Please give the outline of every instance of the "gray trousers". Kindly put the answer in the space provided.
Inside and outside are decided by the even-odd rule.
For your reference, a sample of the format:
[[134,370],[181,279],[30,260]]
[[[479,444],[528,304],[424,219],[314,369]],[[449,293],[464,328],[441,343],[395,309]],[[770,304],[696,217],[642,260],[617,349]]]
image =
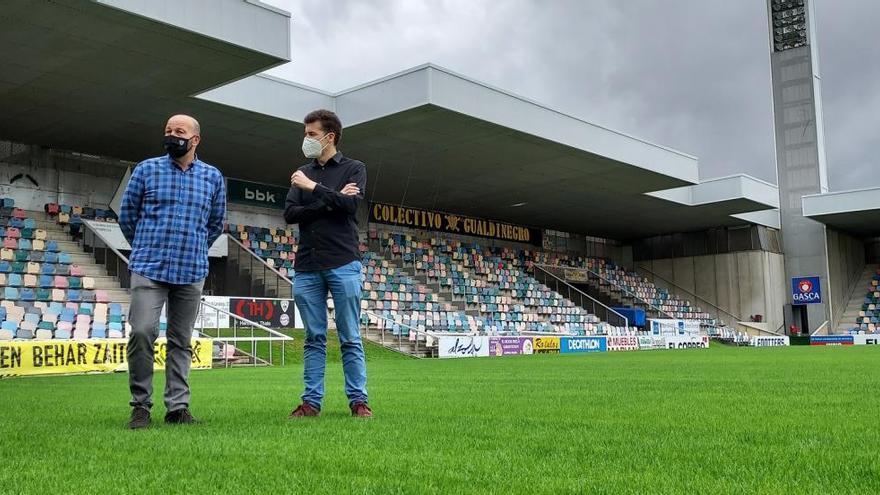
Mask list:
[[165,370],[166,379],[164,401],[168,412],[188,407],[190,398],[188,379],[192,358],[191,339],[194,325],[198,312],[204,280],[189,285],[177,285],[154,281],[132,272],[131,277],[131,291],[132,295],[129,319],[132,328],[127,348],[127,357],[129,372],[129,384],[132,397],[130,406],[152,408],[152,382],[154,370],[154,344],[159,334],[159,323],[163,305],[167,302],[167,315],[168,327],[166,333],[167,340]]

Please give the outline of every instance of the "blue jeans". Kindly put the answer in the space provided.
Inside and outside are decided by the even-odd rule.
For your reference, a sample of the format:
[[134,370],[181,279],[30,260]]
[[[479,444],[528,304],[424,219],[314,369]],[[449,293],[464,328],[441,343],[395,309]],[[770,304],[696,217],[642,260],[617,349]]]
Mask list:
[[362,278],[360,261],[355,261],[337,268],[311,272],[296,272],[294,279],[294,296],[306,329],[306,337],[304,347],[304,390],[302,401],[320,410],[324,392],[324,380],[326,361],[327,314],[327,303],[328,289],[334,301],[335,317],[340,344],[345,382],[345,392],[351,405],[361,402],[367,403],[365,357],[359,329]]

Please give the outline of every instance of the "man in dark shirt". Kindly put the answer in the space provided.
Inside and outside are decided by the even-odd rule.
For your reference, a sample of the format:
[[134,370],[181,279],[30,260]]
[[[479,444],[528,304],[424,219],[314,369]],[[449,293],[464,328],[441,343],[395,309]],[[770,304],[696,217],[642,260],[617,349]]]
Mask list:
[[326,359],[327,311],[328,290],[333,299],[345,379],[345,390],[353,417],[373,417],[367,402],[365,358],[359,329],[362,278],[356,214],[366,186],[366,171],[363,163],[344,156],[336,149],[343,127],[335,113],[325,110],[317,110],[304,117],[305,135],[302,147],[304,155],[312,160],[291,175],[291,188],[286,198],[285,219],[288,224],[299,224],[300,241],[295,262],[294,296],[306,329],[304,349],[304,391],[301,404],[291,413],[291,417],[319,416],[324,392],[324,379]]

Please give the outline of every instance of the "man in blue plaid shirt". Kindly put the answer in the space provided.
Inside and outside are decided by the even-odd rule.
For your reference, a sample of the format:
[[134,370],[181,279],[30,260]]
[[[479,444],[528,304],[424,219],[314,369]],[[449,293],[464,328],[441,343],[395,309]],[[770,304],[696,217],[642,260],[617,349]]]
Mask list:
[[192,357],[191,338],[199,307],[202,288],[208,272],[208,249],[222,233],[226,214],[226,195],[224,179],[218,169],[199,160],[195,153],[200,141],[200,126],[194,118],[184,115],[175,115],[167,122],[164,140],[165,156],[145,160],[135,168],[123,196],[119,218],[120,229],[132,247],[130,262],[132,298],[129,319],[132,327],[127,350],[132,413],[128,428],[137,429],[149,426],[152,390],[154,344],[159,334],[159,321],[163,305],[167,302],[166,383],[164,397],[166,408],[165,423],[191,424],[195,421],[189,410],[190,393],[188,379]]

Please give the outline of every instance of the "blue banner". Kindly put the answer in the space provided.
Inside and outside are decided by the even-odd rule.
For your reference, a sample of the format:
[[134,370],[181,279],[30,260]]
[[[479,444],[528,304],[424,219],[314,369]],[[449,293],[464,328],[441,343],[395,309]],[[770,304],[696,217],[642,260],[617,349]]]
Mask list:
[[825,345],[854,345],[854,337],[851,335],[827,335],[825,336],[810,336],[810,346]]
[[820,277],[798,277],[792,278],[792,301],[794,305],[817,304],[822,302]]
[[561,337],[560,353],[576,353],[599,352],[607,352],[607,341],[606,337]]

